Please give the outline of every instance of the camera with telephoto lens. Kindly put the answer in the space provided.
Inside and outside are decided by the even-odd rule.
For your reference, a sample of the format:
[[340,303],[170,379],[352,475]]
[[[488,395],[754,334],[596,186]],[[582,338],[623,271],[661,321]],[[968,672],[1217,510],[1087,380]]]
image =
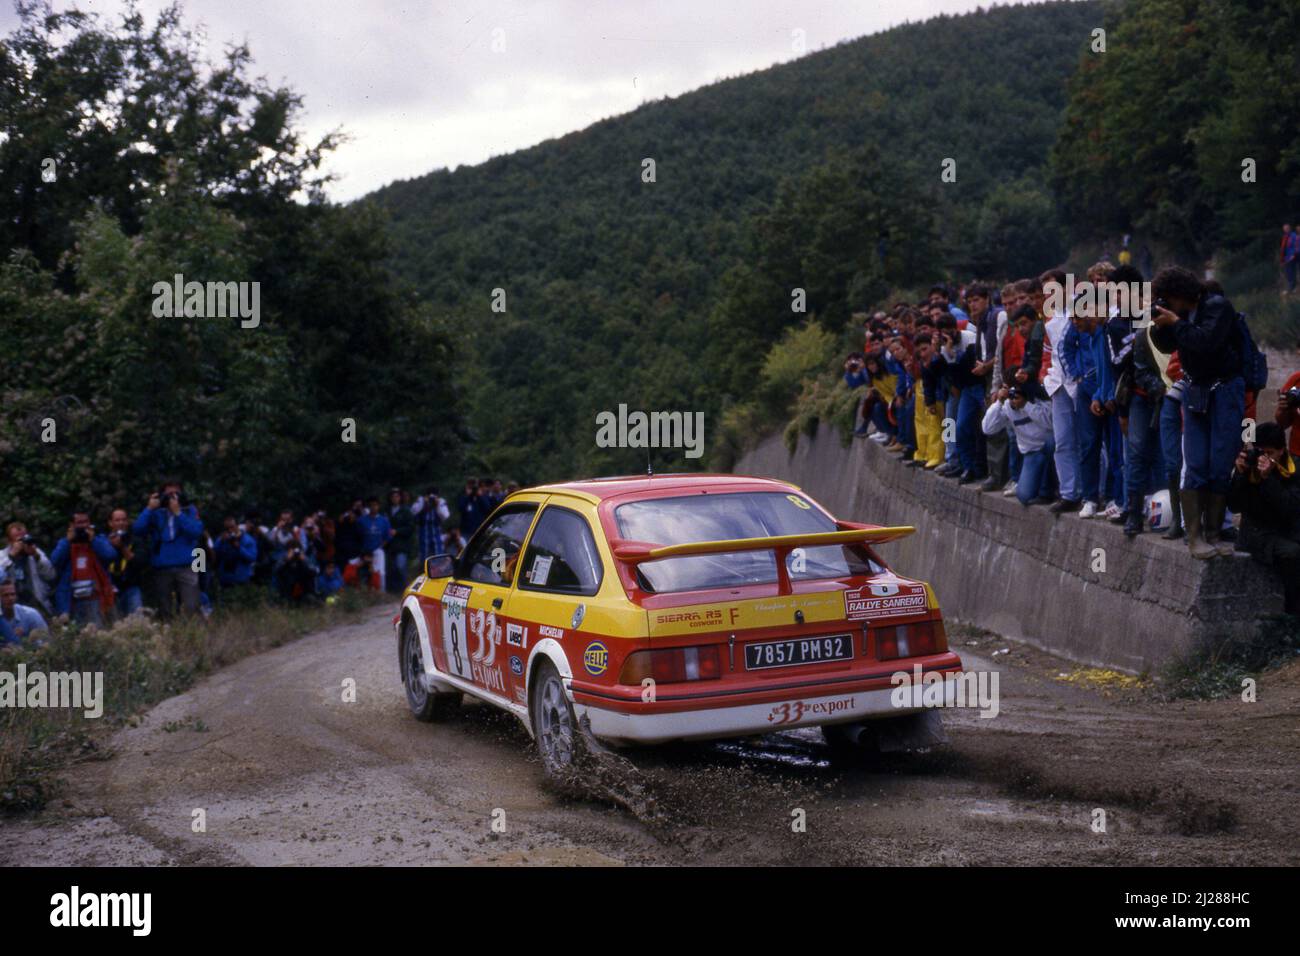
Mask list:
[[1261,456],[1261,449],[1257,447],[1253,447],[1246,450],[1246,456],[1247,470],[1250,471],[1256,470]]
[[1300,408],[1300,385],[1286,390],[1282,394],[1288,408],[1295,410]]
[[84,528],[75,528],[73,538],[74,543],[89,543],[94,530],[91,526]]
[[20,538],[20,543],[24,545],[30,546],[35,544],[35,539],[30,533],[26,533]]

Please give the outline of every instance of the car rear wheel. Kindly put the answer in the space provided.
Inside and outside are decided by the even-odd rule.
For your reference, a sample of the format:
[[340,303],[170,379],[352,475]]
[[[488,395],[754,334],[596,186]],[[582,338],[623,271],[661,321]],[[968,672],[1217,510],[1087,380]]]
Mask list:
[[544,660],[540,664],[535,674],[530,696],[530,718],[539,754],[546,774],[553,778],[562,779],[581,769],[586,753],[582,731],[576,719],[558,671],[552,663]]
[[449,693],[432,691],[424,685],[424,664],[418,628],[409,616],[403,620],[400,662],[403,682],[409,707],[417,719],[428,722],[443,720],[461,704],[462,695],[458,692]]

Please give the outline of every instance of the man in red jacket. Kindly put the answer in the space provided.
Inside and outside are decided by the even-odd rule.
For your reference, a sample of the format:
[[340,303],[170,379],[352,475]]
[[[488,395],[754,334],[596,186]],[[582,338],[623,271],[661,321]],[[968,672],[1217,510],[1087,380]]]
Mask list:
[[1300,457],[1300,372],[1296,372],[1288,378],[1278,393],[1274,419],[1283,429],[1290,429],[1288,447],[1291,455]]

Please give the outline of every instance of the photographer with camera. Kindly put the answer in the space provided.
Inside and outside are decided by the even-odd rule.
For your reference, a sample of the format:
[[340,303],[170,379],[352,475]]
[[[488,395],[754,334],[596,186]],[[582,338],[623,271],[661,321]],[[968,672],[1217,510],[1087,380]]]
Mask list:
[[192,567],[195,549],[202,547],[204,528],[194,505],[188,502],[178,481],[170,480],[164,483],[159,491],[150,495],[144,508],[132,526],[132,531],[139,537],[148,536],[154,588],[160,617],[166,619],[173,614],[173,593],[178,597],[181,608],[187,613],[197,612],[200,603],[198,574]]
[[1241,426],[1245,409],[1244,359],[1238,313],[1224,296],[1210,292],[1190,270],[1175,266],[1161,269],[1152,282],[1152,345],[1167,355],[1177,351],[1185,382],[1182,392],[1183,434],[1183,478],[1180,498],[1188,546],[1193,557],[1203,560],[1233,554],[1233,543],[1219,540],[1234,463],[1241,446]]
[[1300,372],[1296,372],[1288,378],[1278,393],[1274,414],[1274,421],[1285,430],[1289,430],[1288,448],[1292,456],[1300,456]]
[[279,566],[284,560],[290,548],[294,546],[301,548],[305,547],[305,540],[302,535],[300,528],[293,523],[293,511],[285,508],[279,514],[276,524],[268,531],[268,539],[271,551],[270,555],[273,566]]
[[223,523],[223,531],[215,544],[218,578],[223,588],[233,588],[247,584],[252,581],[258,554],[256,541],[233,516],[226,516]]
[[1055,473],[1053,467],[1054,443],[1052,409],[1047,401],[1031,397],[1028,391],[1019,385],[1003,385],[983,417],[982,429],[987,436],[1011,428],[1021,457],[1019,478],[1016,484],[1016,497],[1024,507],[1033,504],[1050,505],[1055,498]]
[[[862,353],[856,351],[849,354],[843,365],[843,378],[846,385],[850,390],[870,386],[870,377],[865,368],[865,358]],[[858,408],[858,415],[860,422],[855,428],[853,434],[858,437],[866,437],[869,431],[870,417],[869,397],[864,397]]]
[[33,537],[21,522],[12,522],[6,529],[8,545],[0,554],[0,579],[8,578],[14,583],[18,600],[22,605],[34,607],[48,619],[54,613],[50,586],[57,580],[57,574],[49,558],[36,544]]
[[437,488],[431,488],[428,494],[420,496],[411,506],[411,513],[415,517],[419,550],[419,558],[421,569],[429,556],[444,553],[443,523],[451,517],[448,504],[439,494]]
[[1238,453],[1227,499],[1230,507],[1243,515],[1240,546],[1259,562],[1277,569],[1282,576],[1285,592],[1285,610],[1290,614],[1300,614],[1300,480],[1296,473],[1296,460],[1287,449],[1283,429],[1277,423],[1262,423],[1257,426],[1254,444]]
[[294,544],[288,548],[282,561],[276,568],[276,578],[279,597],[289,603],[299,604],[306,598],[315,594],[316,573],[309,563],[301,546]]
[[345,565],[360,553],[362,541],[360,529],[357,522],[364,512],[364,502],[360,499],[355,499],[348,510],[341,513],[335,521],[335,549],[334,560],[341,565]]
[[149,563],[148,556],[136,551],[136,539],[131,531],[129,513],[123,508],[116,508],[110,514],[108,539],[115,549],[115,556],[109,565],[109,572],[116,594],[115,606],[118,617],[126,617],[143,607],[143,582]]
[[102,626],[114,606],[114,591],[107,568],[118,554],[106,536],[96,533],[86,509],[79,509],[74,513],[65,538],[58,543],[50,558],[58,576],[55,592],[55,609],[58,614],[68,614],[74,622]]

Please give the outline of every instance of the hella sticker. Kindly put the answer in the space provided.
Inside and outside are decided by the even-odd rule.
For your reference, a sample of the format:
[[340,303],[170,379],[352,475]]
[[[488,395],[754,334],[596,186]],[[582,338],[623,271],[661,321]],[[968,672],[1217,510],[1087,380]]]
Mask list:
[[595,641],[587,645],[583,653],[583,661],[586,671],[593,676],[600,676],[608,669],[608,649],[601,641]]

